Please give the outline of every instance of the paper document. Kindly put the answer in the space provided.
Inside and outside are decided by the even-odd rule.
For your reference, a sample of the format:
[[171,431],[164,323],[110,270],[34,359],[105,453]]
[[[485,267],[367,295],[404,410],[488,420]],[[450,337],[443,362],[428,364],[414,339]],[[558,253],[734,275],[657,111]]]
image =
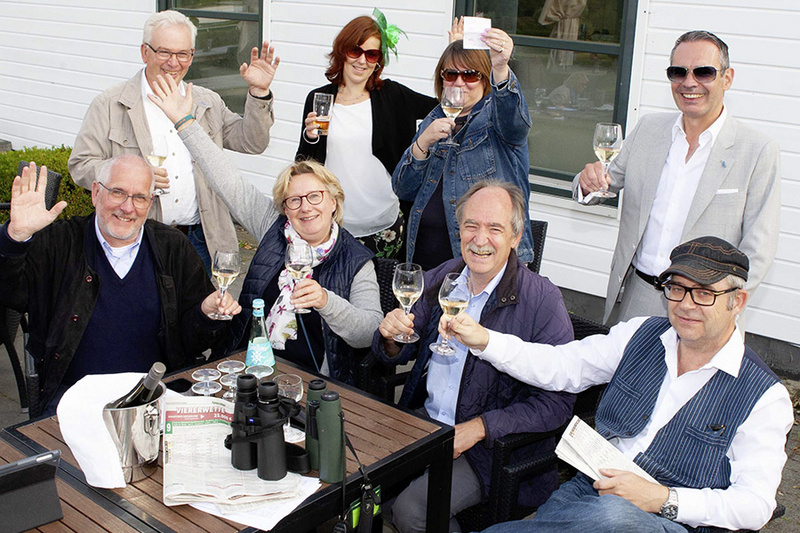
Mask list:
[[598,470],[608,468],[629,471],[653,483],[659,483],[634,462],[623,454],[608,441],[577,416],[574,416],[564,433],[555,450],[558,457],[589,477],[596,481],[603,477]]
[[481,39],[483,32],[491,28],[491,19],[480,17],[463,17],[464,24],[463,43],[463,49],[483,49],[488,50],[489,48]]

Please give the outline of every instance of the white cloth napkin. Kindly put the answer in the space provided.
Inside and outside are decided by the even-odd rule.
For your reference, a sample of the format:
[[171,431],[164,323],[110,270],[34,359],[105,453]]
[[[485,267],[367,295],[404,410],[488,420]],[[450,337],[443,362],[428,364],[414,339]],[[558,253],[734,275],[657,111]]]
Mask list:
[[57,407],[57,415],[62,435],[79,464],[90,486],[105,488],[118,488],[126,486],[118,452],[103,420],[103,408],[107,403],[120,397],[132,389],[144,375],[140,373],[122,373],[118,374],[87,375],[65,392]]

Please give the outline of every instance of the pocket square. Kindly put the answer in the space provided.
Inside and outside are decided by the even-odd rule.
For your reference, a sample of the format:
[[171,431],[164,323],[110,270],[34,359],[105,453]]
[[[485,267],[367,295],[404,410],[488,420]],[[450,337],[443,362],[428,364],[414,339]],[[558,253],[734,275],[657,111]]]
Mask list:
[[717,189],[719,190],[715,193],[719,195],[730,194],[734,194],[739,192],[739,189]]

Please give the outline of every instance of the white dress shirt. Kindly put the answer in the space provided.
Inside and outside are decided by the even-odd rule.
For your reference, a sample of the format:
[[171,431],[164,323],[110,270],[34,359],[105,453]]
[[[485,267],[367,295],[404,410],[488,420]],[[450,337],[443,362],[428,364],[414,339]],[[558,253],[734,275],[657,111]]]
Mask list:
[[[770,518],[775,506],[775,496],[786,459],[785,448],[786,436],[794,420],[792,405],[787,391],[782,383],[777,383],[766,391],[756,403],[750,414],[739,427],[726,454],[730,461],[730,486],[726,489],[701,489],[677,488],[679,510],[677,520],[692,527],[715,526],[733,530],[742,529],[759,530]],[[608,335],[599,335],[559,346],[527,343],[515,336],[490,331],[490,339],[484,352],[472,350],[475,355],[491,363],[499,370],[519,380],[547,390],[579,392],[591,386],[609,382],[621,360],[625,347],[647,317],[638,317],[612,327]],[[719,352],[704,367],[677,376],[678,337],[675,329],[671,328],[661,335],[668,372],[665,376],[649,422],[637,436],[625,439],[616,438],[609,441],[631,459],[648,448],[656,434],[693,395],[719,370],[737,377],[744,353],[744,344],[738,328]]]
[[95,215],[95,230],[97,238],[103,250],[108,261],[120,279],[124,279],[132,266],[138,254],[143,236],[143,226],[139,232],[136,241],[128,245],[121,247],[114,247],[109,244],[100,231],[99,224]]

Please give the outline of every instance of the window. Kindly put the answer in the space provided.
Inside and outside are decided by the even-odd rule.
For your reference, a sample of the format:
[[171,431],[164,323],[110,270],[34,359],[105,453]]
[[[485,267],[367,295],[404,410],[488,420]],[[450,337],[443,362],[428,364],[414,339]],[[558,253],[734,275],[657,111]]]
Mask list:
[[231,110],[240,114],[244,112],[247,87],[239,73],[239,65],[244,62],[249,62],[250,52],[254,46],[261,46],[262,0],[159,0],[159,10],[173,9],[181,12],[191,19],[198,29],[194,59],[185,79],[215,91],[220,95]]
[[512,36],[515,46],[510,66],[520,81],[533,121],[529,137],[531,185],[533,191],[569,196],[569,187],[562,181],[570,181],[587,163],[596,159],[591,145],[596,122],[617,122],[625,125],[635,18],[635,2],[626,0],[467,0],[461,12],[491,18],[493,26],[501,28]]

